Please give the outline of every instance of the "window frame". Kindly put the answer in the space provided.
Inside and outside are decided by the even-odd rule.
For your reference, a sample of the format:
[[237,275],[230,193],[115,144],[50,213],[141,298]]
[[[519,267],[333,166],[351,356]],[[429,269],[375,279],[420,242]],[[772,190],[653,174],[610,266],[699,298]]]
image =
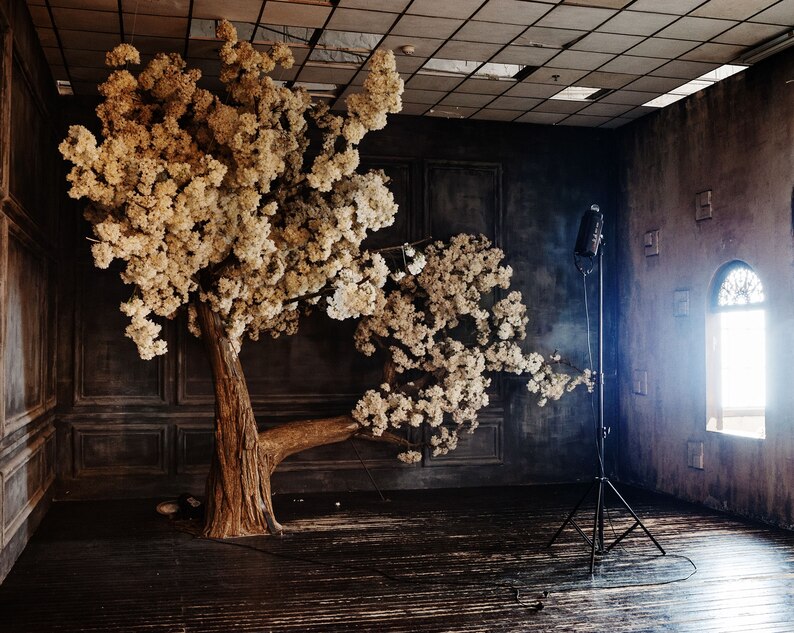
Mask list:
[[[764,285],[754,268],[744,261],[736,259],[722,265],[717,271],[710,286],[706,316],[706,430],[731,436],[762,440],[766,438],[766,404],[761,408],[722,407],[722,319],[723,313],[762,310],[764,320],[764,358],[766,363],[768,344],[766,334],[767,330],[766,326],[768,302]],[[718,298],[724,284],[734,270],[745,269],[751,272],[759,282],[763,297],[761,301],[739,304],[719,305]],[[761,418],[761,432],[745,431],[725,428],[725,410],[746,415],[746,417]],[[765,367],[765,391],[767,373]],[[736,418],[743,415],[726,416]]]

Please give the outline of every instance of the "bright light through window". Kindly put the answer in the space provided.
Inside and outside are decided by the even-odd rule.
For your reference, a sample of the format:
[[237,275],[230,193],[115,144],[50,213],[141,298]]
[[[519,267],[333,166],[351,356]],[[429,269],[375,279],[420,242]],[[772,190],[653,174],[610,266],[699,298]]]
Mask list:
[[721,361],[722,403],[723,411],[734,410],[763,409],[766,403],[765,346],[765,314],[763,309],[720,313]]
[[711,307],[707,319],[707,430],[760,439],[765,438],[766,382],[766,336],[765,293],[761,281],[751,267],[740,261],[734,261],[724,267],[717,275],[711,297]]

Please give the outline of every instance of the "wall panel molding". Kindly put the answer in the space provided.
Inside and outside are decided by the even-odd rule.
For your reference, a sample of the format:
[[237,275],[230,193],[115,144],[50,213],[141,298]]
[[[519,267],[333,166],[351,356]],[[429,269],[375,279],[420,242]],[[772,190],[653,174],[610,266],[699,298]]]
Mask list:
[[[73,401],[75,406],[162,406],[168,403],[167,379],[170,353],[149,361],[141,360],[133,342],[123,334],[128,320],[119,310],[119,304],[129,298],[129,287],[122,284],[117,275],[117,269],[95,271],[92,264],[85,262],[77,266],[78,275],[75,308]],[[164,336],[169,332],[166,324]]]
[[55,351],[47,349],[50,338],[48,323],[51,284],[48,273],[48,263],[41,250],[36,243],[13,223],[9,223],[6,243],[5,286],[5,328],[3,352],[4,384],[5,433],[9,434],[40,417],[47,409],[47,398],[46,391],[48,356]]
[[458,448],[446,455],[433,457],[431,450],[426,448],[425,465],[430,467],[449,466],[475,466],[500,464],[504,463],[503,452],[503,418],[481,419],[479,426],[472,435],[464,431],[460,434]]
[[3,542],[7,543],[35,509],[52,483],[53,467],[46,463],[50,454],[50,443],[55,439],[51,428],[18,453],[0,469],[0,478],[2,482],[2,522]]
[[86,424],[74,424],[72,428],[73,454],[73,472],[75,477],[90,476],[104,476],[137,474],[148,475],[168,475],[168,455],[169,441],[167,424],[106,424],[102,425]]
[[8,197],[9,189],[10,141],[10,114],[11,92],[11,71],[13,55],[13,35],[1,14],[0,17],[0,202]]

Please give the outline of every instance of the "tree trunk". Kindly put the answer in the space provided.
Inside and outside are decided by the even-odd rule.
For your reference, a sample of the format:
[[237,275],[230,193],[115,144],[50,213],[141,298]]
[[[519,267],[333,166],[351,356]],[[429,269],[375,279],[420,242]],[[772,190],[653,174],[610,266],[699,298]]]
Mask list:
[[215,392],[215,449],[206,488],[206,506],[204,536],[219,538],[280,533],[282,529],[274,515],[271,497],[270,478],[279,463],[290,455],[317,446],[344,441],[358,432],[361,427],[349,416],[343,416],[289,423],[259,434],[241,364],[219,317],[206,303],[197,302],[196,309],[203,342],[210,361]]

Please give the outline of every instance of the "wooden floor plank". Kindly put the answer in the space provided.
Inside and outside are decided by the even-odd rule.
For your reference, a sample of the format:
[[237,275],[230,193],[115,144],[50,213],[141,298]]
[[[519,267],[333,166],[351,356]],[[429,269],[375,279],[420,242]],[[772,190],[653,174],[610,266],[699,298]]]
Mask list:
[[[662,557],[647,537],[636,530],[611,552],[598,558],[594,575],[589,574],[589,549],[576,532],[567,528],[551,549],[546,545],[583,490],[575,486],[441,491],[394,492],[386,504],[369,494],[282,496],[276,499],[277,511],[288,532],[282,537],[240,539],[223,543],[198,539],[154,512],[155,500],[56,503],[0,590],[0,629],[3,633],[124,631],[132,633],[323,632],[364,631],[402,633],[422,631],[457,632],[573,631],[585,633],[671,632],[726,633],[790,633],[794,619],[794,534],[739,520],[656,495],[627,489],[627,499],[669,554]],[[610,508],[609,542],[633,522],[622,509]],[[592,507],[576,519],[586,530],[592,530]]]

